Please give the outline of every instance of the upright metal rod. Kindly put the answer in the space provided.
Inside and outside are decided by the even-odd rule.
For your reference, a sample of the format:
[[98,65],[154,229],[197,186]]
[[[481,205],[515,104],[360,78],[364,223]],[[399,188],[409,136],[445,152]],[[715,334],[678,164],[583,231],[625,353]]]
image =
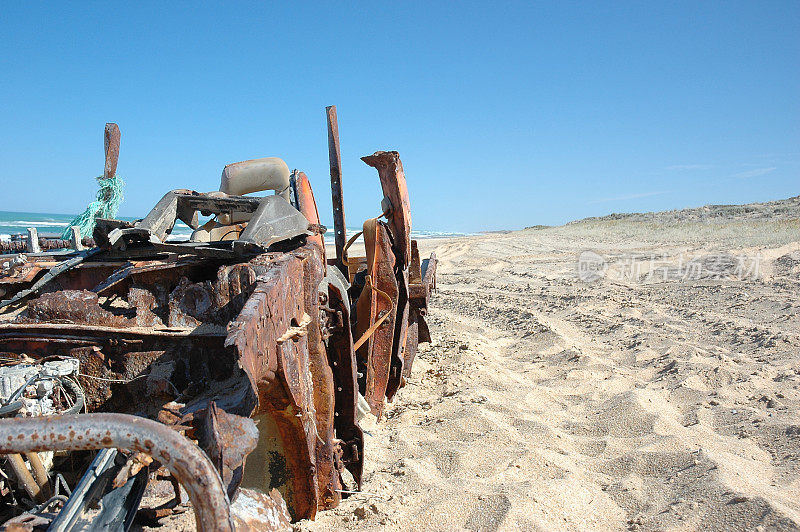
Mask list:
[[331,184],[336,255],[336,265],[349,281],[348,269],[346,265],[346,256],[345,245],[347,240],[344,211],[342,186],[341,181],[341,159],[336,106],[328,106],[326,109],[329,153]]
[[112,178],[116,172],[118,162],[120,146],[120,131],[117,123],[106,123],[105,127],[104,136],[105,165],[104,172],[104,179]]

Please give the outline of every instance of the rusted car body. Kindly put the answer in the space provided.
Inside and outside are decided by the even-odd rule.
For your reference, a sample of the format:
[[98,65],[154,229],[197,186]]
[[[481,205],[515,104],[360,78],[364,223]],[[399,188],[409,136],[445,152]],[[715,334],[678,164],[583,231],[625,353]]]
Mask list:
[[[258,197],[224,192],[171,191],[138,223],[101,219],[94,232],[95,248],[0,257],[0,353],[4,371],[40,371],[0,407],[0,451],[6,457],[0,489],[7,526],[67,530],[100,518],[107,527],[125,530],[140,505],[139,519],[164,520],[181,508],[178,481],[188,492],[198,529],[280,529],[291,520],[314,517],[360,487],[364,460],[363,433],[358,424],[360,403],[380,418],[385,400],[391,400],[409,374],[418,343],[430,340],[424,316],[435,284],[436,256],[421,261],[411,234],[410,205],[402,165],[396,152],[377,152],[363,160],[377,169],[384,194],[381,205],[386,221],[374,219],[365,223],[365,257],[347,257],[347,248],[337,244],[337,256],[328,258],[310,180],[296,169],[283,187],[279,160],[249,160],[223,172],[223,188],[235,189],[237,175],[275,174],[264,181],[276,194]],[[345,233],[338,158],[338,127],[329,108],[332,175],[335,231]],[[159,506],[147,508],[148,495],[160,481],[170,483],[177,494]],[[195,230],[190,241],[172,241],[168,236],[178,220]],[[104,511],[115,504],[128,508],[99,518],[90,510],[99,500]],[[42,386],[49,389],[47,408],[32,407]],[[73,494],[54,501],[59,482],[71,488]],[[62,365],[48,373],[38,369],[52,361]],[[84,499],[74,500],[85,483]],[[75,371],[61,369],[66,360]]]

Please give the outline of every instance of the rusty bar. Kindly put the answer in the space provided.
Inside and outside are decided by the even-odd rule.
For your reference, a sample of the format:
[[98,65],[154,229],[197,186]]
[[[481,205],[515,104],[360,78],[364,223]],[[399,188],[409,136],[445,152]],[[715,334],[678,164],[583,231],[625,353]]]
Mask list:
[[22,456],[18,453],[12,453],[7,456],[8,463],[20,483],[31,498],[38,503],[42,503],[45,499],[42,491],[38,484],[34,479],[24,462]]
[[336,254],[336,266],[340,269],[348,280],[349,274],[346,264],[346,256],[345,245],[347,241],[341,179],[341,160],[337,113],[335,105],[326,107],[328,140],[333,211]]
[[74,450],[90,450],[106,448],[120,448],[142,452],[152,456],[164,465],[188,492],[195,514],[198,531],[233,531],[229,504],[222,481],[217,471],[205,453],[176,431],[160,423],[136,416],[124,414],[95,413],[66,416],[47,416],[28,418],[17,418],[0,420],[0,453],[11,453]]
[[43,495],[42,499],[47,500],[52,496],[52,492],[47,472],[38,454],[34,452],[26,452],[25,456],[30,464],[34,478]]
[[118,161],[120,145],[120,131],[117,123],[106,123],[105,127],[104,136],[105,165],[104,172],[104,178],[109,179],[115,175]]

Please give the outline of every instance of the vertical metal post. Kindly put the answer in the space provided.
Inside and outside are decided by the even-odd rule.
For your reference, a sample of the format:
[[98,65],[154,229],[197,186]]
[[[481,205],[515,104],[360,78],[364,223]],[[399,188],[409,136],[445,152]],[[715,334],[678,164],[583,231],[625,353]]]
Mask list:
[[104,172],[104,178],[107,179],[115,175],[118,161],[120,146],[120,131],[117,123],[106,123],[105,127],[104,136],[105,165]]
[[341,159],[336,106],[328,106],[326,109],[329,153],[331,184],[336,255],[336,265],[349,281],[349,272],[345,263],[346,257],[345,245],[347,240],[344,213],[343,196],[341,180]]

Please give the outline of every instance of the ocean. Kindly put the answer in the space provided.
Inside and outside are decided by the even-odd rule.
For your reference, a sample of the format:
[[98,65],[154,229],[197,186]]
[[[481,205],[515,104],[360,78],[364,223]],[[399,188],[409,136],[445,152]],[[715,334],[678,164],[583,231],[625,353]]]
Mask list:
[[[0,211],[0,241],[11,239],[12,235],[27,234],[27,228],[32,227],[37,229],[39,236],[58,237],[76,215],[62,214]],[[470,233],[444,232],[436,231],[412,230],[412,238],[419,239],[441,237],[465,236]],[[178,222],[168,240],[178,241],[188,239],[192,232],[190,228],[181,222]],[[324,237],[326,242],[333,243],[333,231],[331,226]],[[360,228],[347,228],[348,234],[352,235],[361,230]],[[134,218],[121,217],[121,219],[132,221]]]

